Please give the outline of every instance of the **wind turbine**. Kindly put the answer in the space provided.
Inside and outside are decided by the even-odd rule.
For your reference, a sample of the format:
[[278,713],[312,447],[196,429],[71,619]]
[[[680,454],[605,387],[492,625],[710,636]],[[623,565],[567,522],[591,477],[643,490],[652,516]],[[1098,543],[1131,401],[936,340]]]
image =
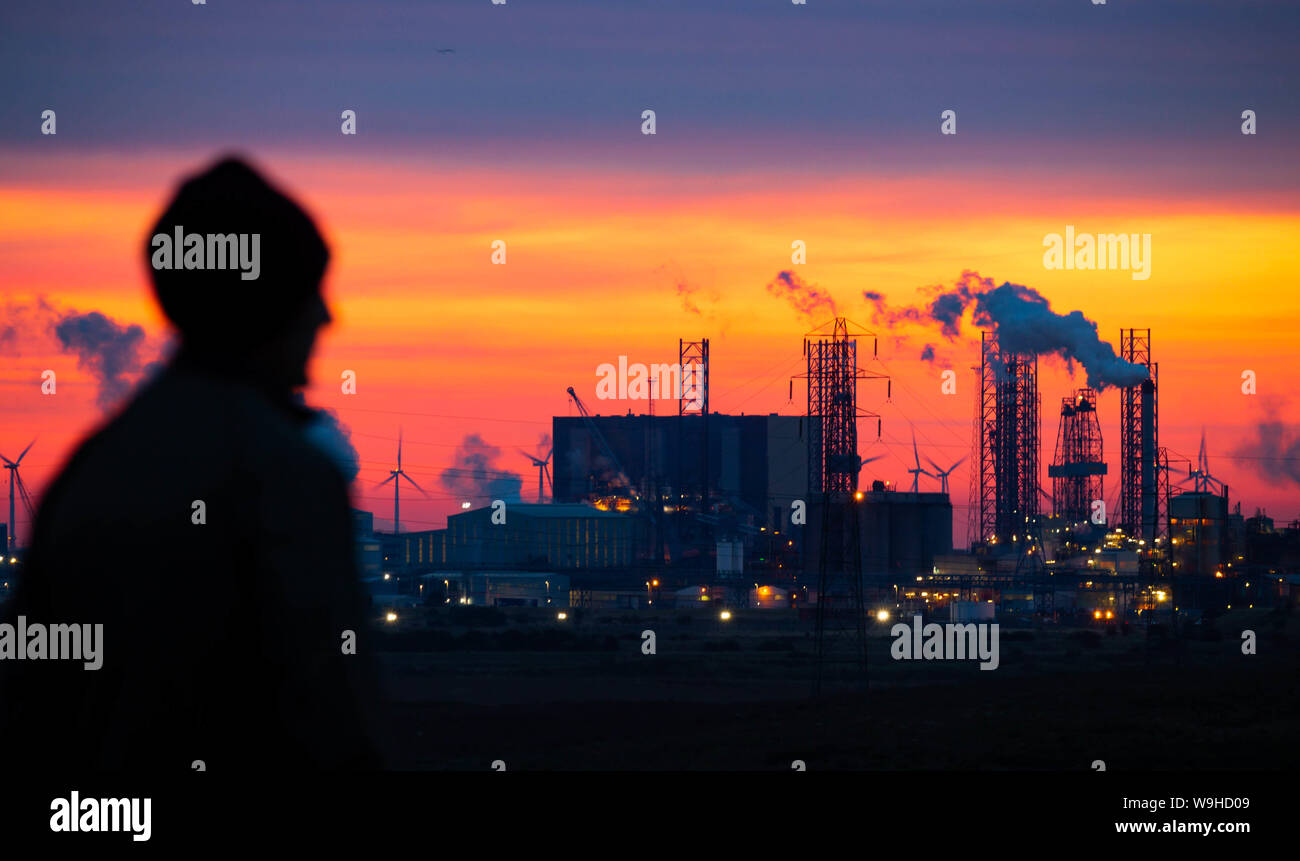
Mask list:
[[936,471],[935,477],[939,478],[941,485],[941,492],[945,494],[949,493],[949,483],[948,476],[959,466],[963,463],[967,456],[963,455],[959,460],[946,470],[941,469],[937,463],[927,456],[927,461]]
[[34,508],[27,490],[19,473],[19,464],[34,444],[34,439],[14,461],[0,454],[0,458],[4,463],[4,467],[10,471],[9,482],[9,517],[8,522],[6,555],[11,556],[16,543],[15,506],[15,487],[21,496],[28,513],[29,521],[34,520]]
[[1206,450],[1206,435],[1203,427],[1196,469],[1189,468],[1188,478],[1181,481],[1194,480],[1194,490],[1198,493],[1208,492],[1217,488],[1217,492],[1221,493],[1223,488],[1222,483],[1208,472],[1208,458]]
[[540,504],[543,499],[543,477],[551,488],[552,497],[553,499],[553,481],[551,477],[548,465],[553,453],[553,448],[547,452],[545,459],[540,459],[520,448],[519,451],[532,461],[533,465],[538,468],[538,493],[537,500]]
[[910,492],[917,493],[919,490],[919,475],[924,474],[934,478],[932,474],[920,467],[919,460],[919,453],[917,450],[915,436],[913,432],[913,442],[915,467],[906,471],[913,476],[912,488]]
[[402,470],[401,461],[401,451],[402,433],[399,429],[399,436],[397,454],[397,468],[390,471],[390,476],[375,486],[380,487],[389,482],[394,482],[394,535],[400,531],[399,510],[399,500],[400,482],[403,478],[427,498],[428,494],[421,487]]
[[861,467],[867,464],[884,458],[887,455],[882,453],[868,458],[858,458],[858,469],[861,470]]

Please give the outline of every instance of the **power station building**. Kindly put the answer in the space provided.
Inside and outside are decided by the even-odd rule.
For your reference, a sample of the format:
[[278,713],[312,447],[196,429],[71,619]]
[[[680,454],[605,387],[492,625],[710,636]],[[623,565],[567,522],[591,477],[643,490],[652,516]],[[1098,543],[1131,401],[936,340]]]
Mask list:
[[662,498],[669,506],[686,512],[686,516],[724,512],[751,528],[781,529],[788,522],[793,499],[807,499],[807,454],[810,450],[806,416],[726,415],[713,413],[706,415],[555,416],[550,425],[555,454],[555,502],[593,502],[610,506],[609,500],[632,493],[641,498]]
[[1169,502],[1169,522],[1172,556],[1179,574],[1211,576],[1220,571],[1225,559],[1229,512],[1227,496],[1206,492],[1185,492],[1172,497]]
[[[914,580],[917,576],[932,574],[937,557],[952,555],[952,504],[947,494],[872,489],[861,493],[861,498],[855,500],[861,545],[863,576],[870,578],[897,578],[901,580]],[[806,536],[805,569],[811,573],[819,570],[820,503],[815,500],[810,504]]]
[[[561,570],[624,568],[632,564],[637,523],[629,516],[580,504],[509,503],[498,514],[491,506],[450,515],[447,528],[385,536],[396,548],[389,565],[419,571],[459,569]],[[493,522],[493,516],[504,517],[504,522]]]

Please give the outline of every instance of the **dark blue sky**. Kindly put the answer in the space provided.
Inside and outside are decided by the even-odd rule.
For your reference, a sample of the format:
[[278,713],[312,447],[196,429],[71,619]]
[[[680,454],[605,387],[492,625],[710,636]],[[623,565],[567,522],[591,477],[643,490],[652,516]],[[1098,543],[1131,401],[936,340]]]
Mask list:
[[[1196,160],[1239,137],[1239,113],[1247,106],[1259,113],[1258,167],[1294,180],[1294,153],[1300,130],[1300,4],[1293,2],[1179,2],[1060,0],[888,2],[735,0],[537,0],[429,2],[289,2],[154,0],[130,3],[45,1],[0,6],[0,146],[37,145],[40,110],[58,110],[60,147],[285,146],[372,151],[500,150],[521,158],[533,153],[579,161],[611,157],[639,144],[639,111],[652,106],[677,162],[789,164],[872,159],[920,165],[945,143],[935,133],[942,108],[958,109],[961,150],[947,155],[971,164],[1146,159],[1154,169]],[[346,141],[338,134],[339,112],[347,106],[360,112],[361,135]]]

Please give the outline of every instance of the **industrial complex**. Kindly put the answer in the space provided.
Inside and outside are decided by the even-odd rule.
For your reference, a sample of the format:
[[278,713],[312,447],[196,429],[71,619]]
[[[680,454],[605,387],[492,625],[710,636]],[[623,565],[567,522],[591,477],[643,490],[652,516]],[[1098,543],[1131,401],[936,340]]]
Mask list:
[[[715,413],[709,407],[709,340],[679,340],[672,408],[613,415],[594,414],[572,386],[567,391],[575,415],[552,417],[550,453],[528,456],[539,471],[536,502],[500,501],[449,515],[444,528],[410,531],[400,529],[401,484],[423,491],[402,469],[399,438],[397,467],[390,471],[396,531],[377,531],[370,511],[353,510],[359,568],[376,605],[465,605],[642,609],[693,606],[806,610],[815,620],[819,656],[833,631],[860,642],[864,619],[917,612],[1021,614],[1043,619],[1124,624],[1214,614],[1233,606],[1292,604],[1300,584],[1300,523],[1278,524],[1259,510],[1249,517],[1210,470],[1203,438],[1195,464],[1160,445],[1159,376],[1150,329],[1123,329],[1118,337],[1126,384],[1109,383],[1119,390],[1119,488],[1106,495],[1108,472],[1098,387],[1060,392],[1054,446],[1042,427],[1037,354],[1004,349],[996,329],[982,329],[969,454],[946,469],[920,453],[912,437],[908,486],[880,480],[861,481],[864,460],[859,432],[876,444],[885,418],[861,405],[889,399],[893,381],[875,370],[876,336],[843,318],[835,318],[803,336],[804,371],[790,380],[791,399],[804,388],[804,408],[795,415]],[[953,547],[954,504],[948,475],[968,457],[971,465],[966,517],[968,546]],[[10,523],[19,504],[31,514],[32,503],[18,471],[25,452],[7,460]],[[17,576],[23,558],[12,531],[0,524],[4,563]]]
[[[806,408],[798,415],[728,415],[709,411],[709,340],[679,341],[683,377],[679,400],[667,414],[594,415],[572,387],[567,390],[578,415],[552,418],[552,452],[533,461],[539,470],[539,502],[496,504],[450,515],[443,529],[377,534],[367,513],[357,512],[363,568],[377,600],[517,606],[653,608],[684,606],[806,608],[816,616],[819,655],[829,634],[860,631],[862,619],[877,613],[968,613],[972,605],[988,605],[987,612],[1123,624],[1215,612],[1234,603],[1266,606],[1293,601],[1300,581],[1300,523],[1279,528],[1262,513],[1246,518],[1210,470],[1203,445],[1196,465],[1175,457],[1159,444],[1158,376],[1150,330],[1124,329],[1119,338],[1121,359],[1144,372],[1139,383],[1121,388],[1118,510],[1107,511],[1107,472],[1097,390],[1083,387],[1061,395],[1055,446],[1045,470],[1037,355],[1002,350],[996,332],[982,332],[971,449],[970,547],[953,548],[949,470],[923,468],[914,444],[910,489],[879,481],[860,487],[859,427],[878,436],[882,417],[858,405],[876,387],[888,398],[890,379],[859,366],[876,337],[840,317],[804,337]],[[939,480],[939,491],[920,489],[921,475]]]

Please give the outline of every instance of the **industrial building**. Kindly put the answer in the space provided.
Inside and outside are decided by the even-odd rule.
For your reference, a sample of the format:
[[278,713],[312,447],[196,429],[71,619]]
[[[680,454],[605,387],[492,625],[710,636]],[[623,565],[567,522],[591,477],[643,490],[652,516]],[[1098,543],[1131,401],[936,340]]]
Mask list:
[[375,534],[373,527],[373,513],[358,509],[350,509],[358,569],[363,579],[369,581],[382,575],[384,557],[382,540]]
[[555,417],[552,422],[554,483],[554,498],[557,503],[590,503],[598,507],[631,512],[650,533],[645,559],[713,568],[717,540],[786,528],[793,500],[807,498],[808,420],[800,416],[694,414]]
[[499,607],[549,607],[566,608],[570,606],[570,581],[567,575],[550,572],[528,572],[512,570],[448,572],[447,578],[456,588],[458,595],[456,601],[471,605]]
[[[448,527],[384,537],[396,549],[387,560],[391,566],[414,571],[432,571],[458,569],[557,570],[626,568],[632,565],[639,525],[628,515],[580,504],[511,503],[501,510],[485,507],[448,516]],[[494,515],[505,520],[493,523]]]
[[1189,492],[1173,496],[1169,503],[1169,523],[1173,559],[1177,574],[1211,576],[1222,572],[1226,557],[1229,513],[1227,496],[1205,492]]
[[[947,494],[885,490],[881,482],[876,482],[873,490],[860,493],[853,503],[857,510],[863,576],[869,578],[891,578],[898,582],[914,580],[916,576],[931,574],[937,558],[952,553],[952,504]],[[814,539],[820,535],[822,506],[814,499],[809,509],[808,539],[805,554],[805,570],[819,570],[820,541]]]
[[733,506],[756,519],[753,525],[779,528],[792,500],[805,497],[808,444],[804,417],[771,415],[735,416],[714,413],[707,416],[652,415],[592,416],[591,421],[604,436],[622,468],[621,476],[605,455],[587,423],[581,417],[555,417],[552,422],[555,457],[554,490],[556,502],[577,502],[608,495],[613,488],[630,487],[647,496],[656,485],[670,498],[674,492],[708,494],[710,499]]

